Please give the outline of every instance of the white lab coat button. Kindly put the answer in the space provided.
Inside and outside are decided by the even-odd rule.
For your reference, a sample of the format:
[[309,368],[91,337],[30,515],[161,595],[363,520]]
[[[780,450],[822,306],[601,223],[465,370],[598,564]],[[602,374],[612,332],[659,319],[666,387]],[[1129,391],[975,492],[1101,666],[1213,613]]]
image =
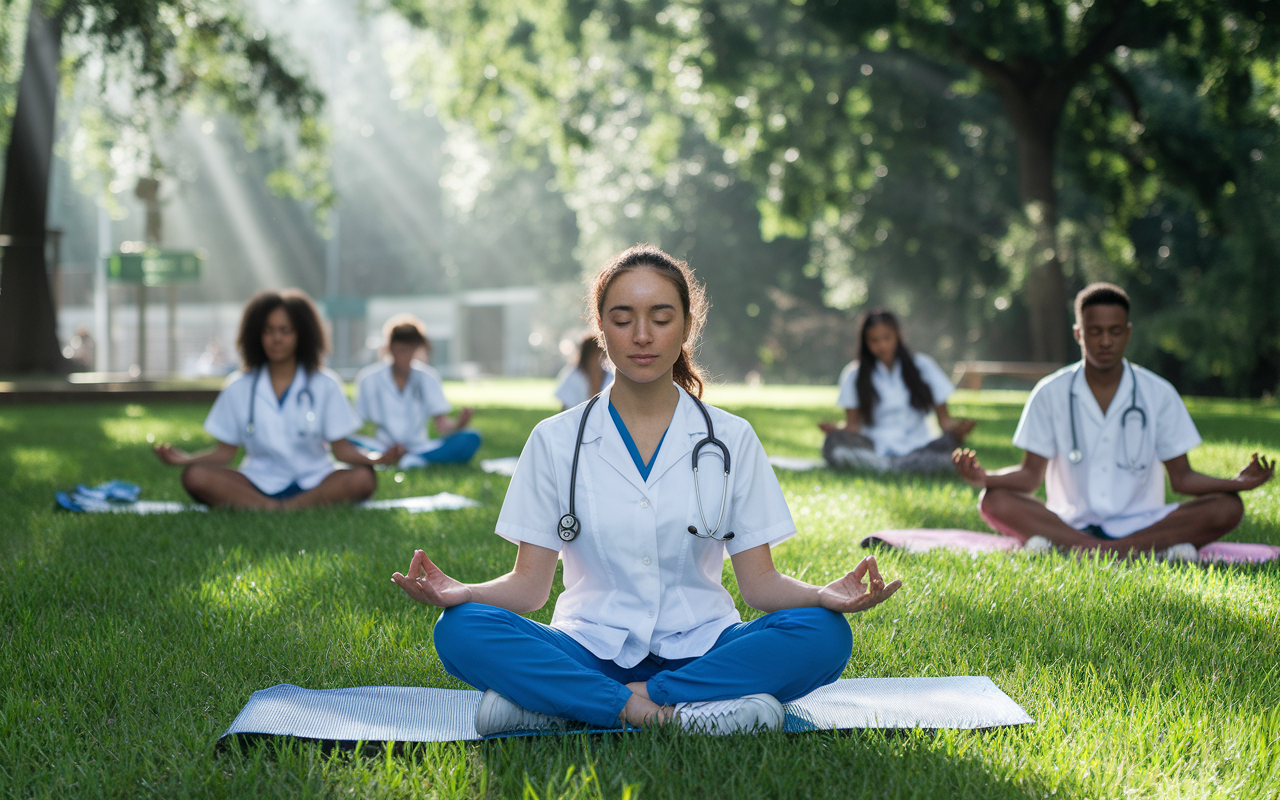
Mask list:
[[651,564],[652,562],[651,558],[647,556],[646,556],[642,559],[642,563],[647,566]]
[[651,610],[649,611],[648,612],[648,616],[649,618],[653,618],[655,615],[653,611]]
[[647,498],[640,500],[640,506],[643,508],[648,508],[649,504],[649,502]]

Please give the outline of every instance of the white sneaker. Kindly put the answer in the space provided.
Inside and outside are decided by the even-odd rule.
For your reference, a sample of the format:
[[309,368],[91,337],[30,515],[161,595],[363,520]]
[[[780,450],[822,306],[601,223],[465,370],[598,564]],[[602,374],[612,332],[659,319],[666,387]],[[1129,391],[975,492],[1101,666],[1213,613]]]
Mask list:
[[1199,552],[1193,544],[1183,542],[1154,553],[1154,558],[1159,561],[1164,561],[1171,564],[1186,562],[1193,563],[1199,561]]
[[758,728],[776,730],[782,727],[785,717],[782,705],[771,695],[762,693],[729,700],[678,703],[675,707],[674,717],[678,725],[688,731],[713,735],[725,735],[740,732],[749,732]]
[[572,724],[569,720],[527,710],[490,689],[485,691],[477,708],[474,725],[478,734],[485,736],[495,733],[517,731],[530,731],[567,728]]
[[398,463],[398,468],[403,470],[421,468],[428,466],[427,460],[421,454],[406,453]]
[[1048,553],[1053,552],[1054,546],[1050,540],[1043,536],[1036,535],[1029,538],[1024,544],[1022,548],[1023,552],[1029,555],[1042,555]]

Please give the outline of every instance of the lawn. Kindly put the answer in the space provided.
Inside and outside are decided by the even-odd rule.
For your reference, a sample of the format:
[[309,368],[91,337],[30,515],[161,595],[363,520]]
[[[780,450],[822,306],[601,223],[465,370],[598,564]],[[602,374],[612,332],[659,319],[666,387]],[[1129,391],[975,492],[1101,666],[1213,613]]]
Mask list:
[[[1038,720],[1035,725],[999,731],[769,735],[712,739],[656,730],[625,736],[574,736],[426,746],[356,755],[302,745],[218,754],[213,744],[253,691],[283,682],[314,688],[385,684],[464,688],[443,672],[431,646],[433,611],[408,601],[387,579],[420,547],[458,579],[484,580],[509,567],[515,549],[491,533],[507,483],[472,466],[380,475],[379,498],[453,491],[482,501],[478,509],[430,514],[342,509],[279,515],[242,512],[186,513],[172,516],[80,515],[54,510],[53,490],[115,477],[139,481],[147,499],[183,499],[177,473],[148,454],[149,440],[202,444],[203,405],[0,405],[0,795],[65,797],[208,796],[538,797],[1275,797],[1280,791],[1280,567],[1202,568],[1046,557],[882,554],[882,571],[906,584],[888,604],[850,619],[857,643],[845,676],[987,675]],[[983,529],[972,489],[952,478],[875,478],[820,471],[779,475],[801,532],[775,553],[781,568],[821,584],[855,564],[862,535],[886,527],[937,526]],[[713,387],[708,399],[750,419],[771,453],[812,457],[821,443],[815,421],[837,418],[833,389]],[[1280,405],[1207,399],[1189,404],[1206,444],[1192,453],[1193,466],[1214,474],[1233,474],[1254,450],[1280,453]],[[449,385],[452,400],[479,406],[475,425],[486,437],[480,458],[517,454],[531,426],[553,410],[549,382]],[[972,442],[989,466],[1011,463],[1018,455],[1009,443],[1023,394],[957,394],[952,410],[981,420]],[[1231,539],[1280,544],[1280,488],[1270,485],[1247,496],[1247,518]],[[533,618],[548,621],[550,604]]]

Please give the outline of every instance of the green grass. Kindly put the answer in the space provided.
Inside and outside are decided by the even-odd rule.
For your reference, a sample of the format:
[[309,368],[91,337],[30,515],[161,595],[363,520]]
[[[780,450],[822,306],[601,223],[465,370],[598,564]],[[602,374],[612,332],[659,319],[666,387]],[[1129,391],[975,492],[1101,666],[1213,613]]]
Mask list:
[[[851,619],[857,643],[846,676],[987,675],[1038,719],[1035,725],[999,731],[772,735],[714,740],[658,730],[622,737],[546,737],[352,755],[301,744],[217,755],[213,743],[253,691],[282,682],[317,688],[378,684],[462,686],[443,672],[430,643],[435,612],[409,602],[387,579],[420,546],[461,580],[484,580],[509,567],[515,549],[491,534],[507,481],[468,466],[381,476],[380,498],[452,491],[482,500],[482,508],[422,515],[342,509],[281,515],[227,512],[148,517],[70,514],[53,510],[53,490],[118,477],[137,479],[150,499],[183,499],[177,473],[149,456],[147,436],[200,446],[205,407],[196,404],[0,406],[0,793],[14,796],[735,797],[1276,797],[1280,771],[1280,567],[1199,569],[1046,557],[882,554],[882,570],[906,584],[889,604]],[[801,533],[776,551],[779,566],[814,583],[832,579],[858,560],[860,536],[881,528],[924,525],[983,529],[970,488],[953,479],[872,478],[820,471],[780,474]],[[707,398],[750,418],[771,453],[815,456],[821,435],[813,423],[837,417],[833,389],[714,387]],[[1280,406],[1217,400],[1190,404],[1206,444],[1192,454],[1194,466],[1218,474],[1234,472],[1254,449],[1280,452]],[[517,454],[531,425],[554,409],[546,381],[449,386],[453,402],[476,404],[485,457]],[[1009,441],[1024,396],[1013,393],[957,394],[954,410],[981,420],[972,442],[990,466],[1017,458]],[[1271,484],[1247,497],[1247,517],[1232,539],[1280,543],[1280,496]],[[532,616],[547,622],[551,606]]]

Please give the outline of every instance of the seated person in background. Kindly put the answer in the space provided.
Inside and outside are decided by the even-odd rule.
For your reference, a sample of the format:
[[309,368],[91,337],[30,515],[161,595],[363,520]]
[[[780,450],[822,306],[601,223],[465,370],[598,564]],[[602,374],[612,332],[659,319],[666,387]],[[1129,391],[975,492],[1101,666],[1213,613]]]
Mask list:
[[[842,372],[837,404],[847,410],[844,426],[821,422],[819,426],[827,435],[823,448],[823,457],[831,467],[857,467],[908,472],[944,471],[952,468],[950,453],[960,445],[975,425],[975,421],[950,417],[945,401],[955,389],[933,358],[909,351],[902,339],[898,322],[893,313],[877,307],[868,313],[861,324],[859,358]],[[925,423],[930,410],[935,411],[943,434],[935,439]]]
[[[1242,520],[1243,505],[1238,493],[1258,487],[1272,478],[1275,463],[1255,455],[1233,480],[1215,478],[1193,471],[1186,454],[1202,441],[1182,400],[1171,384],[1146,369],[1129,364],[1123,357],[1130,337],[1129,298],[1122,288],[1095,282],[1076,295],[1074,335],[1084,358],[1039,381],[1026,403],[1012,443],[1026,451],[1021,464],[992,472],[982,468],[971,450],[956,451],[954,457],[960,476],[983,491],[979,503],[982,515],[996,531],[1023,540],[1027,549],[1041,552],[1054,547],[1128,554],[1150,551],[1170,561],[1197,559],[1197,549],[1224,536]],[[1182,503],[1165,503],[1165,471],[1174,492],[1196,496]],[[1047,506],[1031,496],[1046,478]]]
[[572,408],[585,402],[613,381],[613,373],[605,367],[605,356],[596,337],[589,334],[582,339],[576,363],[568,365],[559,374],[555,396],[562,402],[562,411]]
[[[474,408],[462,408],[455,421],[448,415],[452,408],[444,395],[438,372],[416,356],[429,354],[430,346],[423,323],[414,316],[406,314],[393,317],[384,325],[384,352],[390,359],[365,367],[356,377],[357,393],[356,409],[361,419],[376,424],[375,437],[352,437],[352,442],[375,451],[401,447],[404,454],[399,459],[399,468],[425,467],[428,463],[464,463],[471,459],[482,443],[480,433],[464,429],[474,413]],[[428,419],[434,423],[436,431],[443,439],[431,440],[427,434]]]
[[[310,299],[300,290],[258,292],[245,307],[237,339],[244,371],[232,377],[216,399],[203,427],[218,443],[204,451],[190,455],[165,443],[153,448],[160,459],[167,464],[183,466],[182,485],[194,499],[212,506],[258,509],[297,508],[364,501],[377,488],[372,464],[396,461],[403,451],[390,449],[378,460],[365,457],[346,438],[360,426],[337,376],[319,365],[327,346],[319,317]],[[242,446],[246,453],[237,470],[228,467]],[[354,466],[350,469],[336,469],[329,450],[339,459]]]

